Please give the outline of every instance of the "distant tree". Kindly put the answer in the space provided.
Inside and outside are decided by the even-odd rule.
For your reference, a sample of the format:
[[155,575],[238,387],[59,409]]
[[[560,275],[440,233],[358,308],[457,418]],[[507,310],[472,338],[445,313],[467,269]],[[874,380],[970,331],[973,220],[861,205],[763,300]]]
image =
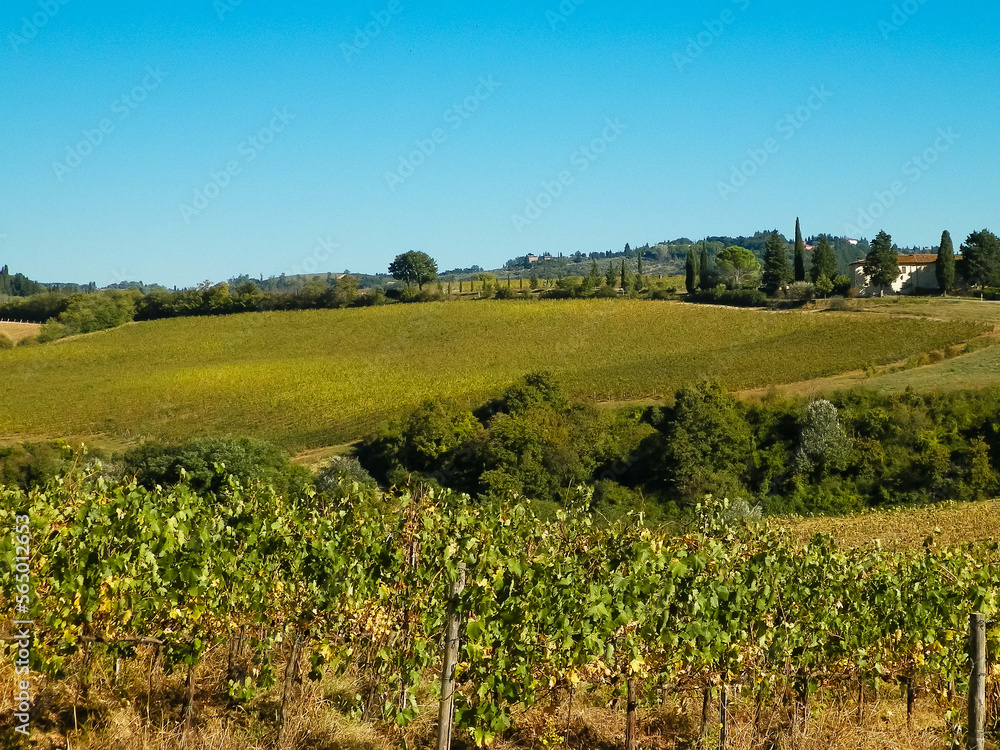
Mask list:
[[627,290],[628,286],[628,271],[627,271],[625,258],[623,257],[621,265],[620,278],[620,284],[621,288]]
[[800,446],[795,459],[796,470],[805,475],[815,474],[824,475],[832,470],[843,470],[846,466],[853,448],[853,442],[840,422],[838,408],[829,401],[821,400],[815,402],[808,407],[804,422],[801,426]]
[[614,266],[613,261],[609,261],[608,268],[605,277],[605,281],[607,286],[613,288],[616,286],[617,276]]
[[411,251],[397,256],[389,268],[389,272],[392,277],[403,282],[408,286],[415,283],[422,291],[424,284],[433,282],[437,277],[437,264],[427,253]]
[[812,282],[817,283],[820,278],[824,276],[831,281],[836,276],[837,268],[837,261],[832,247],[826,235],[822,235],[819,239],[816,247],[813,253],[810,275]]
[[637,252],[637,274],[639,278],[640,284],[642,283],[643,269],[643,262],[642,251]]
[[529,279],[529,285],[530,289],[535,290],[539,287],[539,278],[536,273],[533,272]]
[[344,275],[335,282],[333,297],[335,303],[337,307],[346,307],[351,305],[357,300],[359,289],[359,282],[354,276],[348,275]]
[[994,286],[1000,286],[1000,241],[995,234],[986,229],[971,233],[962,247],[963,263],[963,273],[970,282],[981,287]]
[[596,260],[593,260],[589,275],[585,281],[585,285],[590,292],[602,285],[604,278],[600,271]]
[[956,266],[953,242],[949,231],[944,231],[938,256],[935,266],[935,271],[940,291],[945,295],[953,287],[955,278]]
[[834,290],[834,283],[829,277],[823,274],[814,282],[815,288],[818,292],[822,294],[824,298],[828,297],[830,293]]
[[749,249],[737,246],[729,246],[719,253],[716,259],[716,266],[722,277],[732,288],[755,287],[759,280],[761,266],[757,259]]
[[707,243],[703,242],[699,263],[699,285],[700,289],[705,290],[709,288],[711,284]]
[[800,282],[806,280],[805,251],[805,245],[801,230],[800,221],[797,217],[796,222],[795,236],[794,257],[794,280]]
[[686,289],[689,294],[696,292],[698,287],[698,268],[694,250],[693,248],[689,248],[687,254],[685,270],[686,270]]
[[766,292],[773,295],[789,281],[791,274],[789,267],[787,253],[787,247],[781,236],[775,230],[766,241],[762,284]]
[[866,258],[863,266],[864,272],[870,279],[870,283],[879,288],[891,287],[898,279],[900,275],[900,270],[898,264],[898,252],[892,241],[891,236],[882,230],[871,244],[871,249]]

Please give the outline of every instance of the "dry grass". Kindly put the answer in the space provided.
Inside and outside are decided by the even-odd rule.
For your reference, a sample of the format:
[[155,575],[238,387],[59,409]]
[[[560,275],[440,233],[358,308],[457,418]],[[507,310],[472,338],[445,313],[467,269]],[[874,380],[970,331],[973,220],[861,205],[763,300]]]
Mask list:
[[919,549],[928,537],[932,536],[939,546],[952,546],[1000,539],[1000,500],[971,503],[951,503],[921,508],[905,508],[866,513],[843,518],[786,519],[775,521],[788,529],[803,542],[818,533],[833,536],[842,546],[859,547],[877,543],[884,546],[910,550]]
[[[295,698],[289,723],[279,742],[276,719],[282,697],[277,689],[247,705],[229,705],[224,691],[225,655],[221,648],[209,654],[201,671],[195,728],[189,735],[186,747],[195,750],[407,750],[435,747],[436,705],[430,692],[416,696],[423,709],[421,717],[403,732],[393,725],[361,719],[366,684],[358,678],[329,676],[320,683],[303,682]],[[124,664],[116,685],[109,660],[94,660],[89,690],[85,694],[75,676],[58,682],[38,681],[31,747],[37,750],[174,750],[180,747],[184,675],[183,669],[166,676],[158,667],[149,682],[150,653]],[[906,727],[906,709],[897,689],[885,684],[877,696],[869,694],[860,722],[853,697],[840,701],[842,693],[820,693],[815,699],[807,726],[794,726],[789,708],[778,707],[762,713],[755,723],[753,702],[737,696],[730,710],[730,750],[924,750],[941,747],[945,711],[928,700],[918,702],[912,731]],[[624,702],[605,688],[576,691],[567,745],[565,741],[569,704],[565,691],[527,712],[515,712],[515,728],[495,742],[495,750],[540,750],[554,746],[582,750],[610,750],[623,747],[625,727]],[[701,695],[653,697],[639,713],[640,746],[654,750],[694,750],[700,733]],[[6,666],[0,672],[0,747],[15,747],[10,729],[13,670]],[[718,727],[711,726],[707,748],[716,748]],[[454,747],[470,747],[468,736],[458,734]],[[717,704],[712,705],[711,717],[718,716]],[[81,665],[78,659],[69,673]]]
[[22,340],[40,334],[41,326],[37,324],[25,323],[0,322],[0,335],[5,336],[16,344]]

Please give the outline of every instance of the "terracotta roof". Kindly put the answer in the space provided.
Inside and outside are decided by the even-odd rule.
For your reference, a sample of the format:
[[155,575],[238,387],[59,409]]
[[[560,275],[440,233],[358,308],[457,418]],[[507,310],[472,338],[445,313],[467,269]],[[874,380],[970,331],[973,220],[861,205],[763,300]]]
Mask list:
[[[919,255],[901,255],[897,256],[897,265],[927,265],[935,263],[939,257],[935,254],[921,254]],[[854,266],[865,264],[865,259],[860,259],[850,265]]]

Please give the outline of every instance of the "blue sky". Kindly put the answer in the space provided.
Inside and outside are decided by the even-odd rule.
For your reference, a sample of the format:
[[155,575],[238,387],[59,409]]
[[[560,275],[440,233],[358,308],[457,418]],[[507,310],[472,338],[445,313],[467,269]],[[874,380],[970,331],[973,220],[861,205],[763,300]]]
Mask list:
[[74,0],[8,0],[0,10],[0,94],[5,105],[5,137],[0,142],[0,260],[38,280],[110,283],[126,279],[177,285],[306,270],[383,272],[396,253],[420,249],[437,258],[442,269],[472,265],[494,266],[528,252],[602,251],[685,236],[746,233],[775,226],[790,235],[800,215],[804,232],[873,235],[884,227],[900,245],[934,245],[946,227],[959,241],[976,228],[997,227],[1000,150],[997,33],[1000,7],[978,3],[725,0],[691,3],[613,3],[601,0],[507,4],[380,0],[336,3],[206,0],[143,4]]

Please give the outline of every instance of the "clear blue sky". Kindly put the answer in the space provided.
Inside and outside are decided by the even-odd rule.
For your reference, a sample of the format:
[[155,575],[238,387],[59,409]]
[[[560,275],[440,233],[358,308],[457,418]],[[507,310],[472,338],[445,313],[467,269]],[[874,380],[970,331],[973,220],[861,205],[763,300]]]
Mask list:
[[[490,267],[527,252],[601,251],[686,236],[747,233],[774,226],[791,235],[797,214],[807,235],[890,232],[900,245],[934,245],[947,227],[959,242],[972,230],[998,226],[1000,89],[997,85],[999,7],[987,3],[893,2],[724,0],[692,3],[582,1],[528,3],[396,2],[281,3],[247,0],[116,3],[93,0],[7,0],[0,11],[0,92],[5,110],[0,152],[0,260],[38,280],[109,283],[124,279],[185,285],[247,273],[267,276],[299,270],[380,272],[399,251],[422,250],[437,258],[442,269],[477,264]],[[541,210],[528,209],[549,186]],[[410,160],[420,143],[432,154]],[[369,39],[356,32],[374,22]]]

